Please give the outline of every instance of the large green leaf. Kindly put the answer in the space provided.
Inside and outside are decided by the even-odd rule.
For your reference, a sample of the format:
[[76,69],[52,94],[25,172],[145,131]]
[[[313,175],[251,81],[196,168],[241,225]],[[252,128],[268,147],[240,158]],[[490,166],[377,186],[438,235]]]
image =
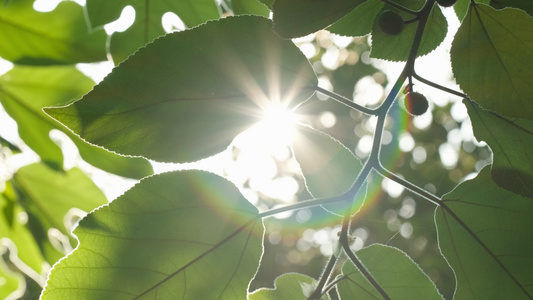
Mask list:
[[[399,300],[404,299],[408,300],[413,299],[443,299],[436,288],[435,284],[431,280],[409,256],[399,249],[379,244],[375,244],[357,251],[358,257],[374,278],[391,299]],[[342,275],[339,275],[340,281],[337,285],[338,291],[341,299],[381,299],[382,297],[352,263],[351,261],[346,261],[343,266],[342,271]]]
[[366,0],[276,0],[273,5],[272,9],[273,13],[274,29],[279,35],[285,38],[293,38],[307,35],[326,27],[340,19]]
[[[352,186],[362,167],[360,160],[347,148],[341,143],[325,133],[303,125],[299,125],[298,130],[292,141],[292,147],[295,159],[299,164],[305,181],[306,187],[310,194],[316,198],[323,198],[337,196],[347,192]],[[345,203],[341,203],[324,205],[325,208],[332,213],[344,216],[348,209],[352,214],[356,213],[363,204],[366,193],[366,184],[357,194],[353,204],[349,206]]]
[[384,2],[380,0],[368,0],[357,7],[352,11],[326,29],[333,33],[348,36],[363,36],[369,34],[372,30],[374,23],[376,17],[383,7],[384,6]]
[[201,171],[184,171],[156,175],[147,178],[108,205],[100,208],[81,220],[74,233],[79,239],[80,245],[74,252],[54,266],[41,299],[238,299],[246,299],[248,285],[257,269],[262,252],[263,225],[257,217],[258,210],[244,198],[233,184],[216,175]]
[[42,108],[48,106],[56,106],[65,104],[80,97],[94,86],[94,82],[85,76],[74,67],[69,66],[32,67],[17,66],[0,78],[0,101],[7,112],[17,121],[19,134],[26,144],[36,152],[44,162],[58,169],[62,169],[63,157],[61,150],[49,137],[50,130],[55,129],[61,130],[69,136],[77,146],[83,159],[95,166],[112,173],[131,178],[140,178],[149,175],[153,172],[150,163],[143,159],[118,156],[103,149],[86,143],[77,136],[43,113]]
[[118,1],[98,0],[87,0],[86,8],[90,23],[94,27],[98,28],[119,18],[120,14],[125,6],[130,5],[135,9],[135,20],[132,26],[123,32],[117,32],[112,35],[110,43],[110,50],[116,64],[122,61],[140,47],[150,42],[154,39],[165,34],[162,24],[162,16],[167,12],[172,12],[178,15],[183,22],[188,27],[194,27],[208,20],[219,18],[219,13],[215,1],[209,0],[190,0],[168,1],[123,0]]
[[[384,33],[380,30],[376,21],[372,29],[372,42],[371,57],[387,60],[396,61],[406,61],[409,55],[418,22],[413,22],[405,25],[403,30],[400,34],[392,36]],[[417,55],[421,56],[429,53],[438,47],[443,41],[446,36],[448,26],[446,19],[438,6],[434,6],[429,16],[420,45]],[[424,3],[410,0],[408,1],[404,0],[405,4],[414,9],[420,9],[419,5]],[[397,11],[407,20],[413,16],[403,12]],[[382,10],[391,9],[389,5],[385,5]]]
[[489,167],[484,167],[475,179],[464,182],[450,193],[444,196],[442,205],[436,209],[435,217],[438,233],[439,244],[441,251],[454,271],[457,284],[455,294],[456,299],[531,299],[533,295],[533,244],[529,238],[533,233],[533,204],[532,200],[510,192],[500,187],[491,179]]
[[497,10],[487,5],[479,4],[471,5],[470,8],[453,41],[451,51],[452,68],[458,84],[471,98],[487,109],[509,116],[528,119],[533,119],[533,102],[531,98],[533,91],[531,80],[533,76],[533,18],[523,11],[518,9],[508,8],[501,10]]
[[[65,216],[73,207],[86,212],[108,202],[103,194],[95,185],[92,180],[76,167],[66,172],[57,172],[42,164],[32,164],[19,169],[14,176],[16,187],[21,196],[20,202],[28,215],[28,225],[35,239],[39,242],[41,249],[48,261],[52,263],[58,260],[63,254],[57,252],[48,239],[49,230],[55,227],[64,235],[69,236],[70,234],[65,224]],[[76,241],[72,238],[71,243]]]
[[533,147],[533,121],[525,120],[510,120],[484,110],[472,102],[464,100],[464,102],[468,109],[468,112],[471,119],[475,136],[479,140],[485,141],[491,148],[494,156],[491,174],[494,181],[502,187],[521,195],[527,197],[533,198],[533,158],[530,154]]
[[174,162],[193,161],[215,154],[225,149],[236,135],[260,119],[264,110],[281,105],[291,107],[305,100],[312,94],[317,83],[317,79],[307,59],[291,41],[282,40],[271,31],[271,22],[265,18],[254,16],[238,16],[209,22],[193,29],[167,35],[142,49],[119,66],[89,93],[80,100],[67,107],[47,109],[48,113],[88,141],[116,152],[128,155],[140,155],[157,161]]
[[90,62],[106,60],[106,33],[102,30],[90,32],[86,23],[82,7],[71,1],[60,2],[54,11],[44,13],[35,11],[33,7],[33,0],[18,0],[5,5],[0,4],[0,52],[0,56],[18,64],[30,64],[34,65],[53,64],[69,64],[81,62]]
[[[306,275],[298,273],[285,273],[275,279],[274,285],[274,289],[262,288],[255,291],[248,296],[248,300],[263,300],[280,299],[303,300],[308,299],[308,298],[314,290],[317,284],[316,280]],[[330,299],[328,295],[325,295],[322,300]]]

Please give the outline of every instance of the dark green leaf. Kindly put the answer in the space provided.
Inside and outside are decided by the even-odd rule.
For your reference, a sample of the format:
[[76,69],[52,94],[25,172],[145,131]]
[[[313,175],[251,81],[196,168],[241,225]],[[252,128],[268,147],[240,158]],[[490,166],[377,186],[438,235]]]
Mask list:
[[[372,44],[371,57],[387,60],[396,61],[407,61],[418,22],[410,23],[406,25],[401,33],[393,36],[383,33],[379,28],[377,22],[375,22],[372,31]],[[420,56],[428,54],[439,46],[445,38],[447,31],[447,22],[442,12],[438,6],[434,6],[428,19],[417,55]],[[414,17],[402,12],[398,12],[404,16],[404,20]],[[382,10],[391,9],[391,7],[386,5]]]
[[263,223],[257,219],[257,209],[244,198],[233,184],[217,175],[200,171],[185,171],[161,174],[147,178],[108,205],[100,208],[81,220],[74,233],[79,239],[80,245],[73,253],[54,266],[41,299],[189,299],[245,299],[248,285],[255,273],[262,253]]
[[336,34],[347,36],[363,36],[370,33],[374,24],[374,20],[385,4],[380,0],[368,0],[357,7],[352,11],[326,29],[329,31]]
[[0,56],[18,64],[44,65],[49,64],[69,64],[81,62],[90,62],[106,60],[106,33],[102,30],[90,32],[84,17],[83,8],[72,1],[61,2],[54,11],[45,13],[34,11],[33,6],[33,0],[19,0],[0,7]]
[[[443,299],[436,288],[434,283],[430,279],[408,255],[399,249],[379,244],[375,244],[357,251],[357,256],[387,294],[394,300],[427,299]],[[381,295],[373,287],[352,263],[351,261],[346,261],[342,269],[342,275],[338,276],[343,279],[337,284],[338,291],[341,299],[382,299]]]
[[[285,273],[275,279],[274,285],[274,289],[261,288],[261,289],[255,291],[249,295],[248,299],[253,300],[289,299],[294,300],[306,300],[314,290],[317,284],[315,279],[303,274],[295,273]],[[327,295],[322,298],[322,300],[331,299]]]
[[498,9],[502,9],[506,7],[510,7],[517,8],[521,9],[527,12],[530,16],[533,15],[533,1],[527,0],[490,0],[490,5],[495,8]]
[[162,16],[167,12],[172,12],[178,15],[183,22],[188,27],[194,27],[208,20],[219,18],[219,13],[215,1],[209,0],[195,0],[161,1],[127,0],[119,1],[97,0],[87,0],[87,12],[90,22],[93,27],[100,27],[119,18],[120,14],[125,6],[130,5],[135,9],[135,20],[132,26],[123,32],[117,32],[112,35],[110,43],[110,47],[114,62],[117,64],[122,61],[140,47],[165,34],[162,24]]
[[[341,195],[349,190],[357,177],[362,165],[358,158],[347,148],[342,144],[324,132],[318,131],[310,127],[300,125],[296,134],[292,142],[292,147],[295,158],[300,165],[307,189],[312,196],[316,198],[323,198]],[[347,207],[347,203],[329,204],[323,206],[330,212],[343,216],[350,209],[352,214],[356,213],[363,204],[366,194],[366,184],[357,194],[352,207]]]
[[273,13],[274,29],[279,35],[285,38],[293,38],[307,35],[315,32],[328,26],[337,21],[350,12],[366,0],[276,0],[273,5],[272,9]]
[[244,14],[257,15],[269,18],[270,11],[268,7],[262,3],[257,0],[232,0],[233,10],[235,14]]
[[531,299],[533,295],[533,244],[528,237],[533,231],[533,204],[532,200],[510,192],[500,187],[492,181],[489,167],[485,167],[475,179],[464,182],[450,193],[444,196],[442,205],[435,210],[435,221],[437,226],[440,249],[455,273],[457,284],[455,294],[455,299]]
[[[86,212],[108,202],[103,194],[95,185],[91,179],[84,174],[81,170],[74,168],[66,172],[57,172],[42,164],[33,164],[20,168],[14,176],[16,186],[21,194],[20,202],[29,216],[28,225],[36,239],[40,242],[41,250],[45,255],[48,261],[52,263],[61,257],[61,253],[57,253],[49,242],[48,237],[50,228],[56,228],[64,235],[69,236],[70,232],[66,225],[65,217],[71,209],[76,208]],[[75,242],[72,238],[70,242]]]
[[523,196],[533,198],[533,157],[529,154],[533,146],[533,121],[525,120],[509,120],[496,114],[485,111],[475,104],[469,101],[463,101],[468,109],[469,115],[471,119],[475,136],[479,140],[485,141],[491,148],[494,156],[491,174],[494,181],[502,187]]
[[253,16],[238,16],[209,22],[193,29],[167,35],[142,49],[118,67],[81,100],[67,107],[47,109],[48,113],[88,141],[116,152],[128,155],[139,155],[158,161],[173,162],[194,161],[217,153],[225,149],[237,134],[248,128],[262,116],[263,111],[279,105],[291,107],[305,100],[312,94],[317,83],[317,79],[307,59],[292,42],[280,39],[271,30],[271,22],[261,17]]
[[72,66],[30,67],[17,66],[0,78],[0,101],[10,116],[17,121],[19,134],[26,144],[36,152],[44,162],[58,169],[62,169],[63,159],[61,150],[49,137],[50,130],[55,129],[61,130],[69,136],[77,146],[83,159],[99,168],[118,175],[134,178],[140,178],[152,174],[152,168],[149,162],[139,158],[122,157],[86,143],[78,137],[42,112],[42,107],[63,105],[79,98],[93,87],[95,83]]
[[457,82],[469,97],[485,108],[507,116],[529,119],[533,119],[533,103],[531,99],[533,88],[531,81],[533,73],[533,18],[521,10],[510,8],[498,10],[483,4],[472,5],[453,41],[451,51],[452,68]]

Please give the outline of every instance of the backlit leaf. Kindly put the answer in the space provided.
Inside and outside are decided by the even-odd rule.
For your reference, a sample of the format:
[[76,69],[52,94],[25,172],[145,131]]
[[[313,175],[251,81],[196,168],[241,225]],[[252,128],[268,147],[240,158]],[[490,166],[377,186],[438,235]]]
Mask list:
[[155,175],[145,179],[108,205],[100,208],[81,220],[74,232],[81,244],[74,252],[54,266],[41,299],[209,299],[245,299],[248,286],[257,269],[262,252],[263,227],[261,219],[257,219],[257,209],[244,198],[232,183],[216,175],[201,171],[184,171]]
[[[379,244],[374,244],[356,252],[358,257],[374,278],[391,299],[403,299],[407,300],[414,299],[443,299],[436,288],[434,283],[430,279],[408,255],[399,249]],[[343,266],[342,271],[342,275],[339,275],[340,281],[337,286],[341,299],[382,299],[382,297],[352,263],[351,261],[346,261]]]
[[487,142],[493,153],[493,163],[491,173],[493,180],[502,187],[521,195],[527,197],[533,198],[533,158],[529,153],[533,147],[533,121],[525,120],[510,120],[482,109],[475,104],[465,100],[464,102],[468,109],[469,115],[472,121],[473,128],[475,135],[478,140]]
[[489,167],[484,167],[475,179],[464,182],[449,194],[443,196],[443,204],[435,210],[435,220],[438,231],[439,246],[443,254],[454,271],[457,283],[455,294],[455,299],[531,299],[533,294],[533,244],[528,237],[533,233],[533,204],[532,200],[510,192],[500,187],[491,179]]
[[[361,169],[362,165],[358,158],[347,148],[341,143],[325,133],[303,125],[299,125],[298,130],[292,142],[292,147],[295,158],[299,164],[305,180],[306,188],[313,197],[318,198],[323,198],[337,196],[346,192],[351,188]],[[343,216],[350,209],[352,214],[356,213],[363,204],[366,193],[366,186],[365,184],[357,194],[352,207],[348,207],[346,203],[329,204],[323,206],[330,212]]]
[[135,9],[135,20],[132,26],[123,32],[115,32],[112,36],[110,42],[110,48],[113,59],[116,64],[122,61],[140,47],[150,42],[154,39],[165,34],[162,24],[162,16],[168,12],[172,12],[179,16],[180,18],[187,27],[193,27],[203,23],[209,20],[219,18],[219,13],[215,1],[209,0],[195,0],[161,1],[127,0],[116,1],[100,0],[87,0],[86,8],[90,23],[94,27],[98,28],[119,18],[122,11],[125,6],[130,5]]
[[279,35],[285,38],[292,38],[304,36],[308,34],[313,33],[328,26],[337,21],[350,12],[366,0],[276,0],[272,6],[273,15],[274,29]]
[[[392,36],[382,32],[375,21],[372,31],[372,44],[371,57],[387,60],[396,61],[407,61],[418,22],[413,22],[405,25],[403,30],[400,34]],[[447,22],[442,12],[438,6],[434,6],[428,19],[417,54],[417,56],[426,55],[438,47],[443,41],[447,32]],[[413,17],[412,15],[398,11],[403,17],[405,21]],[[385,5],[383,10],[392,8],[389,6]],[[413,9],[421,7],[413,6]],[[423,2],[416,2],[419,4],[423,4]],[[413,3],[412,0],[406,3]]]
[[46,109],[47,113],[63,123],[89,142],[126,155],[143,156],[157,161],[172,162],[194,161],[217,153],[225,149],[236,136],[261,118],[263,111],[272,106],[283,105],[289,108],[307,99],[314,91],[317,79],[307,59],[291,41],[282,40],[272,32],[270,20],[255,16],[238,16],[209,22],[193,29],[167,35],[142,49],[119,66],[89,93],[80,100],[67,107]]
[[19,134],[26,144],[40,156],[42,161],[57,169],[62,169],[63,157],[61,150],[49,137],[50,130],[55,129],[61,130],[71,138],[78,148],[83,159],[89,163],[106,171],[126,177],[139,178],[152,174],[152,167],[148,161],[138,158],[123,157],[86,143],[77,136],[43,113],[42,108],[48,106],[54,106],[63,105],[79,98],[93,87],[95,83],[72,66],[33,67],[15,66],[12,70],[0,77],[0,101],[8,114],[17,121]]
[[533,102],[531,98],[533,91],[531,80],[533,76],[533,18],[521,10],[510,8],[498,10],[484,4],[476,4],[471,6],[452,43],[451,54],[452,68],[457,82],[469,97],[485,108],[507,116],[529,119],[533,119]]
[[90,62],[106,60],[106,51],[105,47],[106,39],[105,31],[101,30],[90,32],[84,17],[83,8],[72,1],[63,1],[51,12],[38,12],[33,9],[33,0],[18,0],[6,5],[0,5],[0,56],[18,64],[44,65],[49,64],[69,64],[81,62]]
[[[42,164],[33,164],[21,167],[14,176],[16,187],[21,196],[20,203],[28,215],[28,223],[34,237],[39,243],[41,250],[49,262],[54,263],[66,253],[59,253],[49,240],[50,229],[54,228],[60,231],[64,236],[70,236],[70,228],[66,227],[69,219],[65,217],[71,209],[75,208],[88,212],[101,205],[107,203],[107,199],[90,178],[85,175],[81,170],[74,168],[64,172],[57,172]],[[75,243],[75,239],[71,239],[71,243]]]

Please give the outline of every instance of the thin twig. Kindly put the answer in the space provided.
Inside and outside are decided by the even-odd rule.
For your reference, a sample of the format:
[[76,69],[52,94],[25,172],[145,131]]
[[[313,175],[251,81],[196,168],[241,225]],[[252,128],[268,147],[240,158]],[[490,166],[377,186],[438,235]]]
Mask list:
[[330,258],[327,265],[326,266],[320,277],[319,281],[314,291],[307,299],[308,300],[318,300],[321,298],[322,294],[322,290],[325,285],[330,277],[333,270],[337,262],[338,258],[333,254]]
[[317,86],[316,88],[315,86],[316,91],[326,95],[334,100],[347,106],[353,109],[359,110],[361,112],[370,115],[376,115],[376,111],[374,110],[358,104],[347,98],[343,96],[327,90]]

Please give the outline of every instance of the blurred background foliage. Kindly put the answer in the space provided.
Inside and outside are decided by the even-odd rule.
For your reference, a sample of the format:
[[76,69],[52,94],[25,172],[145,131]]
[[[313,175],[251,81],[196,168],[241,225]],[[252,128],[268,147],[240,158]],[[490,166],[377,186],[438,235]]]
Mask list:
[[[46,139],[54,141],[29,147],[35,137],[25,137],[21,129],[36,116],[21,115],[20,108],[8,108],[13,102],[21,104],[11,92],[9,68],[19,69],[21,64],[42,70],[56,64],[71,65],[98,82],[109,72],[113,64],[110,60],[102,63],[102,54],[107,48],[108,58],[113,58],[102,38],[103,29],[99,28],[99,35],[89,34],[83,41],[98,40],[98,45],[91,44],[90,55],[78,57],[73,51],[62,61],[59,57],[37,59],[24,57],[35,53],[11,34],[4,34],[0,54],[5,59],[1,63],[0,99],[2,106],[0,117],[0,246],[2,257],[0,264],[0,298],[37,299],[51,265],[76,246],[76,240],[69,234],[78,219],[94,208],[117,196],[143,176],[151,173],[151,168],[141,161],[130,162],[118,157],[98,158],[102,151],[82,144],[71,135],[78,148],[70,141],[68,132],[48,131],[60,127],[47,125]],[[473,138],[470,123],[461,99],[427,89],[423,91],[430,101],[430,111],[420,117],[413,118],[402,109],[402,98],[392,107],[384,136],[386,145],[381,154],[386,167],[417,185],[439,196],[452,190],[461,180],[474,174],[491,161],[491,151]],[[400,248],[416,261],[435,283],[446,298],[451,298],[454,287],[454,276],[438,249],[433,217],[435,206],[375,173],[367,195],[365,204],[352,223],[352,233],[355,237],[354,250],[379,242]],[[262,210],[312,198],[307,193],[297,165],[287,144],[277,143],[252,129],[237,138],[224,154],[218,156],[215,171],[226,176],[241,188],[244,195]],[[250,288],[271,287],[276,277],[287,272],[300,272],[315,278],[319,275],[328,257],[334,251],[340,220],[319,206],[266,219],[265,251],[259,271]],[[310,61],[319,78],[320,86],[370,107],[377,106],[385,97],[395,76],[394,65],[369,58],[369,37],[346,38],[323,31],[294,40]],[[315,95],[297,109],[300,120],[328,133],[343,143],[363,161],[369,154],[375,120],[319,94]],[[221,16],[243,13],[250,13],[268,16],[268,9],[255,1],[223,0],[207,10],[211,19],[215,8]],[[59,9],[46,12],[36,12],[45,1],[4,1],[0,4],[0,16],[16,11],[28,21],[34,13],[46,21],[46,13],[54,18],[61,17]],[[161,34],[197,25],[193,19],[188,27],[177,14],[163,15]],[[53,155],[61,162],[47,161],[38,156],[59,145],[63,155]],[[438,83],[453,86],[450,69],[433,71],[448,81]],[[78,18],[83,18],[82,7],[60,4],[60,10],[76,11]],[[114,23],[121,30],[126,30],[128,21],[125,11],[130,7],[122,11],[122,23]],[[128,44],[123,47],[116,46],[118,61],[124,58],[124,50],[135,46]],[[153,164],[156,172],[183,167]],[[448,60],[444,55],[430,56],[427,61]],[[59,99],[41,105],[52,105],[75,99]],[[0,27],[9,27],[9,19],[0,19]],[[122,34],[107,27],[108,37]],[[119,168],[108,168],[112,161],[120,161]],[[75,19],[77,31],[84,19]],[[40,92],[36,90],[28,96],[37,98]],[[17,51],[29,51],[23,55],[15,55]],[[70,42],[66,32],[62,38]],[[38,101],[30,98],[30,104]],[[33,31],[37,35],[45,33]]]

